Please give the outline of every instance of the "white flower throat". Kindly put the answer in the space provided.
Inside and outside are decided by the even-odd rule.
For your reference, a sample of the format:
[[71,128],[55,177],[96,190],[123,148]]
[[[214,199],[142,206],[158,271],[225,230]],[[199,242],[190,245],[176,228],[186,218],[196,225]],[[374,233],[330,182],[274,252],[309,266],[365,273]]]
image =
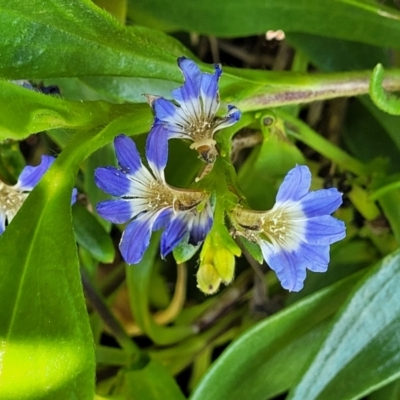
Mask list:
[[146,187],[142,192],[132,196],[123,196],[127,199],[132,198],[141,198],[147,202],[147,210],[152,211],[164,208],[172,207],[175,212],[186,211],[194,209],[209,198],[209,194],[199,191],[184,190],[173,188],[164,183],[155,180],[147,183]]
[[0,182],[0,212],[6,215],[6,216],[9,223],[21,207],[26,198],[28,194],[21,191],[13,186],[10,186],[1,181]]
[[270,242],[287,248],[291,248],[303,237],[306,220],[304,214],[298,205],[294,204],[281,204],[280,206],[276,206],[269,211],[263,212],[237,208],[234,211],[233,217],[239,228],[239,233],[251,241],[256,242],[260,240],[266,239]]

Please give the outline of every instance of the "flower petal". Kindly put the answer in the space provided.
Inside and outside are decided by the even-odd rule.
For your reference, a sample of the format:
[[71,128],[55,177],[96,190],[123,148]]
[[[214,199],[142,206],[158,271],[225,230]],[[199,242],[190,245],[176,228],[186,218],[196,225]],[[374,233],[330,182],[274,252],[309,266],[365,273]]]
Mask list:
[[307,224],[304,239],[306,243],[313,245],[328,245],[340,240],[344,238],[346,234],[346,230],[344,222],[337,219],[329,215],[312,218],[307,220]]
[[41,158],[41,163],[37,166],[26,166],[23,170],[20,175],[17,184],[13,187],[23,190],[32,190],[38,183],[44,174],[49,168],[55,160],[55,158],[44,154]]
[[148,213],[143,214],[133,221],[129,223],[123,233],[119,246],[123,259],[129,264],[136,264],[141,261],[146,250],[149,245],[154,220],[156,219],[157,213],[146,212]]
[[311,183],[311,174],[309,168],[306,166],[301,166],[297,165],[297,166],[290,170],[284,179],[278,191],[276,199],[276,203],[281,203],[287,201],[298,201],[309,192],[309,188]]
[[152,230],[155,231],[167,228],[171,220],[174,215],[174,211],[172,207],[170,207],[162,210],[160,214],[156,217],[158,218],[154,222]]
[[282,249],[274,247],[272,244],[261,240],[259,243],[265,260],[271,269],[275,271],[278,278],[281,283],[282,287],[290,291],[300,291],[303,287],[306,276],[306,268],[299,263],[299,255],[295,252],[288,252]]
[[182,240],[188,232],[189,216],[187,213],[181,212],[174,217],[171,222],[162,234],[161,239],[161,255],[164,259]]
[[161,97],[157,97],[152,103],[152,106],[154,110],[156,118],[161,121],[179,125],[182,126],[188,126],[190,122],[189,121],[184,113],[180,108],[170,101],[165,99]]
[[215,132],[224,128],[231,126],[237,122],[240,119],[241,115],[241,111],[234,106],[230,105],[228,105],[228,114],[223,118],[221,118],[217,121],[216,122],[214,126],[213,132]]
[[131,201],[118,199],[116,200],[108,200],[100,202],[96,205],[96,209],[99,215],[105,219],[111,222],[119,224],[124,223],[128,221],[136,215],[132,212]]
[[215,74],[203,73],[201,80],[200,90],[203,106],[203,112],[206,117],[211,120],[215,115],[218,109],[219,104],[218,82],[222,72],[221,66],[218,64],[214,65],[215,70]]
[[73,188],[71,198],[71,205],[74,205],[75,204],[77,200],[78,192],[76,188]]
[[114,139],[114,143],[116,155],[119,164],[123,171],[130,173],[134,173],[135,172],[143,167],[139,153],[133,140],[126,135],[120,134]]
[[330,214],[337,210],[342,203],[342,194],[335,188],[331,188],[329,189],[324,189],[316,191],[310,192],[304,196],[301,200],[301,207],[306,216],[310,218],[325,215]]
[[131,186],[131,182],[127,174],[114,167],[108,166],[110,167],[100,167],[95,170],[95,182],[98,187],[105,192],[114,196],[122,196],[129,195],[130,190]]
[[146,145],[146,156],[149,164],[155,176],[161,181],[165,181],[164,172],[167,163],[168,157],[168,130],[164,124],[160,122],[156,118],[156,121],[152,127],[150,132],[147,138]]
[[302,244],[299,253],[303,256],[304,262],[305,267],[311,271],[316,272],[327,272],[328,265],[330,258],[329,249],[329,245],[321,246],[314,246],[310,245]]
[[201,212],[196,214],[193,218],[190,230],[189,244],[197,245],[203,241],[209,232],[212,226],[213,222],[213,217],[211,205],[207,202],[206,208]]
[[185,57],[180,57],[178,60],[178,64],[184,76],[185,80],[183,86],[172,91],[172,95],[180,104],[183,110],[185,110],[187,115],[197,118],[195,117],[201,114],[200,87],[202,76],[202,74],[195,62]]
[[0,236],[3,233],[6,227],[5,225],[6,221],[6,215],[2,213],[0,213]]

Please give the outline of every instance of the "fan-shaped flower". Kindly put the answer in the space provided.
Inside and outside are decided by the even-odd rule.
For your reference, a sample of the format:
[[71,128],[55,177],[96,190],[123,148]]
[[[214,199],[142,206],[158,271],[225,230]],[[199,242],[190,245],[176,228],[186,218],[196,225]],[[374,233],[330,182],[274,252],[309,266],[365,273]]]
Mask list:
[[9,224],[16,214],[29,194],[38,183],[44,174],[55,160],[53,156],[42,155],[41,162],[38,166],[26,166],[22,171],[16,184],[11,186],[4,183],[5,182],[0,181],[0,235],[4,232],[5,228]]
[[214,65],[215,70],[214,74],[202,73],[198,66],[191,60],[181,56],[178,60],[179,67],[182,71],[185,80],[183,86],[172,91],[173,102],[160,97],[148,96],[149,102],[155,113],[155,122],[149,135],[151,141],[157,142],[163,152],[167,153],[167,141],[172,138],[181,138],[193,141],[190,147],[198,151],[201,159],[208,163],[213,163],[217,155],[216,144],[214,134],[219,130],[232,125],[240,119],[241,113],[236,107],[229,105],[227,116],[221,117],[215,117],[220,104],[218,86],[218,82],[222,72],[221,65]]
[[264,259],[275,272],[283,287],[291,291],[298,291],[303,288],[303,283],[306,277],[306,269],[316,272],[326,272],[329,261],[329,245],[345,237],[345,226],[343,222],[329,215],[337,209],[342,202],[342,194],[334,188],[314,191],[309,191],[311,180],[311,174],[307,166],[297,166],[288,173],[279,189],[276,199],[276,203],[272,209],[264,212],[244,209],[237,207],[232,214],[232,219],[238,230],[238,234],[258,244],[261,248]]
[[196,245],[203,241],[212,225],[212,210],[209,200],[209,195],[202,191],[180,189],[169,186],[165,180],[164,171],[167,161],[167,153],[148,140],[146,150],[148,162],[153,174],[143,165],[133,140],[124,135],[119,135],[114,140],[116,155],[120,168],[110,167],[97,168],[95,174],[95,182],[100,189],[118,198],[101,202],[97,206],[97,212],[105,219],[118,224],[128,222],[121,239],[119,246],[123,257],[126,262],[133,264],[139,263],[149,244],[152,231],[164,229],[161,238],[161,254],[163,258],[176,247],[181,241],[187,239],[192,244]]

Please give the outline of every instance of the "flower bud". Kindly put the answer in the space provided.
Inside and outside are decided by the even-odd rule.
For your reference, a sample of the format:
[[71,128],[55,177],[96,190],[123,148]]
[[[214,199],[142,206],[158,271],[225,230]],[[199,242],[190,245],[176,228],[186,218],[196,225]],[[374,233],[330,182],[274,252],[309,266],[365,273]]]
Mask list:
[[199,269],[197,273],[197,286],[200,290],[206,294],[212,294],[217,292],[221,283],[221,279],[217,271],[212,264],[207,263],[207,264],[200,265]]
[[229,250],[223,247],[216,250],[213,260],[214,261],[214,265],[220,277],[224,284],[230,284],[234,277],[235,262],[235,258],[233,254]]

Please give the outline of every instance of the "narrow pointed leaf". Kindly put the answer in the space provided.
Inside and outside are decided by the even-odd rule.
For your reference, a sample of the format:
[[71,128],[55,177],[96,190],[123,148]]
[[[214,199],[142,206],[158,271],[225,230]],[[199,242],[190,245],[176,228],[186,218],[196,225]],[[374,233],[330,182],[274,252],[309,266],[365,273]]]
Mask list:
[[[182,0],[130,0],[129,5],[132,10],[147,14],[183,30],[212,35],[219,37],[235,37],[264,34],[266,30],[276,30],[281,29],[287,32],[303,32],[344,39],[365,43],[400,48],[400,43],[398,39],[400,32],[400,12],[387,6],[372,2],[343,0],[323,2],[319,0],[299,0],[294,4],[292,0],[251,0],[244,3],[237,0],[228,2],[208,0],[193,3]],[[166,6],[172,12],[165,12]]]
[[396,251],[376,265],[364,279],[357,286],[340,312],[332,323],[324,340],[319,347],[318,352],[312,359],[298,383],[293,389],[289,397],[291,400],[340,398],[344,400],[360,398],[400,376],[400,359],[398,355],[400,340],[398,333],[400,325],[400,298],[397,293],[400,282],[400,251]]
[[275,391],[284,388],[279,382],[271,388],[265,375],[271,374],[272,365],[271,361],[293,343],[312,330],[322,321],[331,316],[345,299],[355,282],[361,277],[358,273],[348,278],[314,294],[257,324],[231,344],[208,371],[192,394],[191,400],[228,398],[234,400],[239,400],[247,398],[254,400],[264,400]]
[[71,194],[74,184],[74,179],[84,158],[111,141],[122,129],[133,135],[144,132],[149,124],[147,112],[138,110],[133,120],[131,116],[122,117],[114,121],[99,133],[90,131],[74,136],[36,188],[31,193],[0,239],[0,301],[2,305],[0,316],[0,364],[1,374],[0,399],[38,399],[42,400],[65,399],[94,399],[94,356],[93,343],[81,286],[75,239],[72,228],[71,205]]

